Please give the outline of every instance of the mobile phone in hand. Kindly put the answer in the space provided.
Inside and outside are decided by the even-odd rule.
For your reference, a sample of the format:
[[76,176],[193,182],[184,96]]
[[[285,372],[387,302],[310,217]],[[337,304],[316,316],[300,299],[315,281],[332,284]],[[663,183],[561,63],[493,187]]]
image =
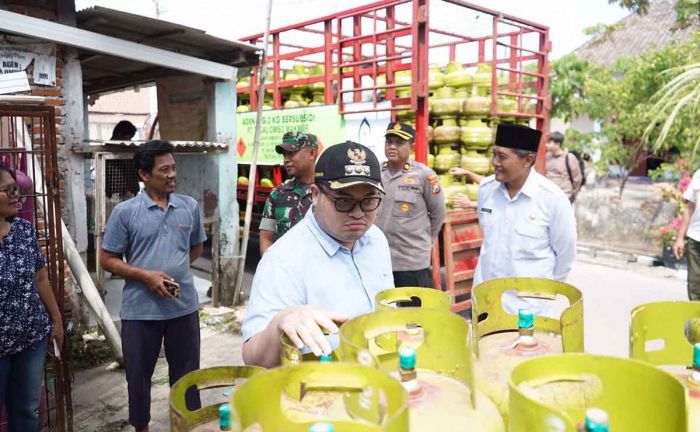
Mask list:
[[181,294],[181,289],[179,284],[173,281],[169,280],[163,279],[163,284],[170,294],[176,298],[180,298]]

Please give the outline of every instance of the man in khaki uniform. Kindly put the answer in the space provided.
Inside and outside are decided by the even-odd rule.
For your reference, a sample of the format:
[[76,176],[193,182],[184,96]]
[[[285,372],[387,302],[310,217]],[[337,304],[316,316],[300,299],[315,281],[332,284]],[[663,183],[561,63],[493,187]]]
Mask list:
[[385,151],[388,161],[384,163],[382,170],[382,181],[386,194],[381,206],[376,224],[385,233],[391,250],[392,268],[396,287],[410,286],[433,287],[430,268],[431,248],[440,231],[445,218],[445,199],[437,176],[434,171],[423,164],[409,159],[414,147],[415,130],[405,123],[389,123],[385,136]]

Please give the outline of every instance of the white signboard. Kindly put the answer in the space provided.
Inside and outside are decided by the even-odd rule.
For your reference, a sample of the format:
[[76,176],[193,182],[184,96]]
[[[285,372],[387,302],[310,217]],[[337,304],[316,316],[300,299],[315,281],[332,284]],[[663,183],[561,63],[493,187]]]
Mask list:
[[10,94],[28,91],[31,90],[28,80],[26,72],[22,71],[23,72],[16,72],[5,74],[0,74],[0,94]]
[[34,83],[40,85],[55,86],[56,82],[56,58],[55,45],[51,44],[24,44],[20,45],[0,45],[0,73],[5,74],[25,71],[33,62],[33,75]]
[[[391,111],[380,111],[378,112],[367,112],[354,114],[348,113],[344,114],[346,139],[360,143],[370,148],[381,162],[386,160],[384,149],[384,136],[387,127],[391,120]],[[364,110],[373,108],[372,102],[360,102],[346,105],[347,111],[358,110]],[[392,103],[384,101],[379,104],[380,107],[385,108],[390,107]]]

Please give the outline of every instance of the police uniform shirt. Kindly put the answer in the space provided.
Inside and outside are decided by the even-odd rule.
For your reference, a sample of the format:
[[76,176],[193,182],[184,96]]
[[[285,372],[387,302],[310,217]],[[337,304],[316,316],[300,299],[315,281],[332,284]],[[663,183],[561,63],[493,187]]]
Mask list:
[[[571,270],[575,259],[576,245],[576,224],[573,208],[566,196],[558,186],[532,169],[524,185],[514,198],[510,198],[506,186],[491,176],[480,183],[477,211],[484,238],[473,282],[474,286],[491,279],[507,277],[532,277],[564,281]],[[517,313],[518,308],[527,307],[537,314],[547,313],[549,302],[518,299],[512,292],[503,299],[504,308],[511,313]]]
[[445,202],[444,195],[437,176],[433,170],[418,162],[408,161],[401,170],[393,173],[386,162],[382,170],[382,181],[386,194],[380,208],[376,224],[385,234],[390,245],[393,271],[412,271],[425,269],[430,266],[431,249],[434,241],[438,235],[445,218]]

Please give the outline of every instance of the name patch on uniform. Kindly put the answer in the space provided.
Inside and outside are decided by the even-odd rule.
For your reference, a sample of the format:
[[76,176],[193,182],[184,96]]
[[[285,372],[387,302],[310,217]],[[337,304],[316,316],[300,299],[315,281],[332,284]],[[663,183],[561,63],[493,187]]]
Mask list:
[[441,188],[438,176],[434,174],[428,177],[428,180],[431,186],[431,190],[434,195],[438,195],[441,191]]
[[492,213],[492,209],[486,208],[481,208],[480,210],[481,212],[490,214]]
[[421,190],[419,186],[413,184],[409,185],[400,184],[399,186],[398,184],[398,190],[401,191],[410,192],[421,193]]

